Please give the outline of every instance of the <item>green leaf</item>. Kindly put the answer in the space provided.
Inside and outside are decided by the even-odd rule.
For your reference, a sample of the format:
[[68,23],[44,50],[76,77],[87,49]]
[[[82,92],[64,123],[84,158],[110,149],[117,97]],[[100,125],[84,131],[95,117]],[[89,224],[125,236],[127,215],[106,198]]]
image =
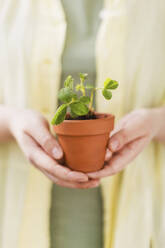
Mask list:
[[85,87],[85,88],[91,90],[89,89],[94,89],[94,86],[90,84],[86,84]]
[[108,77],[104,83],[104,89],[116,89],[118,86],[118,82],[114,80],[112,80],[109,78]]
[[73,84],[74,80],[70,74],[65,80],[64,83],[64,87],[67,88],[67,87],[71,89],[73,89]]
[[111,81],[110,77],[109,79],[108,77],[104,82],[104,88],[107,89],[108,89],[109,85]]
[[65,119],[67,111],[67,104],[64,104],[60,106],[57,110],[54,117],[51,122],[52,125],[57,125],[63,122]]
[[78,97],[76,93],[74,93],[72,97],[73,100],[78,100]]
[[61,102],[68,103],[72,100],[72,98],[76,99],[77,96],[74,91],[67,87],[68,88],[63,88],[59,91],[58,98]]
[[76,91],[80,91],[82,88],[81,84],[77,84],[75,88],[76,88]]
[[76,114],[71,111],[73,110],[70,110],[70,114],[73,119],[76,119],[77,117],[77,115]]
[[113,80],[111,80],[111,86],[110,84],[109,89],[113,89],[112,90],[117,88],[119,84],[118,83],[117,81]]
[[85,104],[89,104],[90,100],[90,97],[88,96],[82,96],[79,98],[80,102],[81,102]]
[[88,75],[87,73],[80,73],[80,80],[81,78],[84,82],[85,79],[87,79]]
[[108,89],[104,89],[103,88],[102,93],[105,99],[110,100],[112,98],[112,94],[111,91],[107,90]]
[[89,111],[88,107],[83,103],[81,102],[75,102],[77,103],[72,103],[70,106],[72,112],[77,115],[79,116],[86,115]]

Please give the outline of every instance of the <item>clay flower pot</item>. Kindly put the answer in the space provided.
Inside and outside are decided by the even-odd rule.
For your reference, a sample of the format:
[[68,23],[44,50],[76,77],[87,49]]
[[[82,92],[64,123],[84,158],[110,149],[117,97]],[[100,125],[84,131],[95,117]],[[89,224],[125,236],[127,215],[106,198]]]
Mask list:
[[58,125],[54,125],[53,128],[58,137],[59,142],[64,151],[65,157],[65,162],[67,166],[74,170],[84,172],[91,172],[96,171],[102,168],[104,164],[105,154],[110,132],[113,130],[114,124],[114,116],[110,114],[96,113],[97,119],[85,120],[66,120],[62,123]]

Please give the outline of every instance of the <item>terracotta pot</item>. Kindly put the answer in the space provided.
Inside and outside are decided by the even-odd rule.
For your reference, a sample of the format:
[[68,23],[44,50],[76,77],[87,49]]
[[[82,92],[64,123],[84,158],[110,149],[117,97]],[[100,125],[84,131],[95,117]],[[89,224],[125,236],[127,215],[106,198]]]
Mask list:
[[99,170],[103,167],[104,163],[105,154],[110,132],[113,130],[114,124],[114,116],[110,114],[96,113],[97,119],[87,120],[66,120],[62,123],[58,125],[53,126],[53,128],[58,137],[59,142],[63,149],[65,156],[65,161],[67,166],[74,170],[84,172],[91,172]]

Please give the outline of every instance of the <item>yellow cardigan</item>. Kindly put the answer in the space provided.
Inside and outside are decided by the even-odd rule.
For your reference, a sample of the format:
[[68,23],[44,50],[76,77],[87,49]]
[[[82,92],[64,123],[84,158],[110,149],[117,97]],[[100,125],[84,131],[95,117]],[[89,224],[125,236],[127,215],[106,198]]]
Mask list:
[[[98,110],[101,111],[114,113],[118,119],[128,112],[136,108],[147,107],[154,107],[162,105],[165,98],[165,45],[164,41],[165,35],[164,30],[165,16],[163,12],[165,5],[163,0],[138,1],[120,0],[105,0],[104,7],[100,14],[102,19],[98,34],[96,45],[97,65],[97,82],[98,86],[108,75],[120,81],[120,89],[115,92],[111,103],[103,101],[101,95],[97,95]],[[61,72],[61,58],[65,40],[66,26],[65,17],[60,0],[27,0],[3,0],[0,5],[1,16],[0,29],[0,63],[1,67],[0,80],[0,102],[11,105],[34,108],[40,111],[49,119],[54,112],[56,104],[56,96],[59,85]],[[165,154],[163,145],[152,142],[128,167],[124,172],[116,176],[104,179],[102,184],[105,212],[105,248],[149,248],[152,243],[152,248],[165,248],[165,234]],[[0,248],[49,248],[49,216],[51,183],[28,163],[15,143],[0,145],[0,203]]]

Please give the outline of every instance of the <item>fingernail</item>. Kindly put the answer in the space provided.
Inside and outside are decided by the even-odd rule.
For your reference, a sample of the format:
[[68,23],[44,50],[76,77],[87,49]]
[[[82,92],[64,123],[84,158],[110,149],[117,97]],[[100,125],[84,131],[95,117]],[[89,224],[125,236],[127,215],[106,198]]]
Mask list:
[[80,182],[87,182],[88,180],[88,178],[82,175],[81,177],[81,175],[77,176],[77,172],[75,175],[75,172],[70,172],[69,171],[68,176],[72,181],[72,179],[75,180],[75,179]]
[[62,150],[56,147],[54,147],[52,151],[53,157],[57,159],[61,159],[63,155],[62,151],[60,151]]
[[113,151],[116,151],[119,147],[119,143],[117,139],[114,139],[116,140],[112,140],[110,143],[110,146]]

